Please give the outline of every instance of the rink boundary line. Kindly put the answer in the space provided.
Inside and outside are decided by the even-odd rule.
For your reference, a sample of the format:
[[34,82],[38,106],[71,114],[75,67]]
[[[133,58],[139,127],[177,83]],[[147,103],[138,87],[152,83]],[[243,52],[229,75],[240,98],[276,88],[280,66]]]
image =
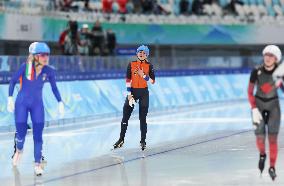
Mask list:
[[[220,140],[235,136],[241,134],[247,133],[253,131],[253,130],[249,129],[251,130],[243,130],[239,132],[228,135],[217,137],[190,144],[179,147],[161,151],[162,152],[157,152],[152,154],[146,155],[144,156],[146,157],[141,157],[141,156],[134,158],[121,162],[115,163],[92,169],[86,170],[81,171],[73,173],[68,175],[52,178],[42,182],[43,183],[41,184],[54,182],[68,178],[74,177],[75,176],[87,174],[93,172],[94,172],[111,167],[115,167],[114,166],[131,162],[141,159],[147,158],[159,155],[178,150],[206,143]],[[34,186],[34,184],[29,184],[31,185],[26,185],[29,186]]]
[[166,153],[182,149],[189,147],[195,146],[197,145],[204,144],[208,142],[218,141],[219,140],[235,136],[241,134],[247,133],[255,130],[251,129],[248,129],[250,130],[243,130],[239,132],[228,135],[217,137],[211,139],[205,140],[191,144],[182,146],[175,148],[170,149],[148,155],[145,157],[150,157]]

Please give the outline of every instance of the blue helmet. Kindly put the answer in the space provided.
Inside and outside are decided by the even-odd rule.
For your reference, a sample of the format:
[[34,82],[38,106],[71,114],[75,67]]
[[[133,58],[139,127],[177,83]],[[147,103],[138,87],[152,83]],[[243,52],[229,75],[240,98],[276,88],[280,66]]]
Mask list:
[[32,54],[32,50],[33,52],[35,45],[39,42],[34,42],[30,44],[29,49],[29,53]]
[[50,54],[50,49],[46,43],[40,42],[33,42],[29,47],[29,53],[35,55],[35,54],[46,53]]
[[149,55],[149,48],[147,47],[148,46],[142,45],[138,47],[137,50],[136,54],[138,54],[140,51],[144,51],[148,57]]

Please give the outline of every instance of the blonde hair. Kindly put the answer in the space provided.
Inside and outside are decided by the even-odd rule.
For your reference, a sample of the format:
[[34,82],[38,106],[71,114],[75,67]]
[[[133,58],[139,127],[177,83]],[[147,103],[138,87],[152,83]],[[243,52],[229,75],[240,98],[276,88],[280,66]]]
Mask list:
[[34,62],[35,60],[35,59],[34,55],[30,54],[29,55],[27,59],[27,62]]

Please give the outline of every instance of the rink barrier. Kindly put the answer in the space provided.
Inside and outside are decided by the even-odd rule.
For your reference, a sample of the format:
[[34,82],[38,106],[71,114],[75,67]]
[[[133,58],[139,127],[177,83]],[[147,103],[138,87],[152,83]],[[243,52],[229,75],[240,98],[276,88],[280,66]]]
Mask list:
[[[117,79],[121,79],[125,78],[125,70],[97,70],[99,71],[89,72],[62,72],[58,71],[56,74],[56,80],[59,81],[65,81],[96,80]],[[250,72],[252,70],[249,68],[210,68],[206,69],[186,69],[164,70],[156,70],[156,76],[159,77],[165,77],[186,76],[207,75],[228,74],[245,74]],[[14,73],[10,72],[0,72],[0,84],[8,84],[11,78]]]
[[[150,101],[150,109],[171,109],[206,103],[230,101],[234,100],[247,99],[247,94],[248,74],[229,74],[225,75],[201,75],[191,76],[169,77],[159,77],[154,85],[149,85]],[[126,94],[125,81],[124,79],[113,79],[109,80],[103,80],[58,82],[58,86],[65,104],[65,114],[64,118],[60,118],[57,111],[57,102],[53,95],[49,84],[44,85],[43,98],[45,109],[45,116],[47,123],[54,120],[76,120],[76,118],[81,118],[82,120],[87,117],[119,115],[121,113]],[[2,85],[0,88],[0,99],[1,103],[0,112],[0,127],[14,125],[14,121],[13,114],[7,112],[6,108],[8,93],[8,85]],[[16,93],[19,88],[16,86],[14,94],[14,101],[16,98]]]

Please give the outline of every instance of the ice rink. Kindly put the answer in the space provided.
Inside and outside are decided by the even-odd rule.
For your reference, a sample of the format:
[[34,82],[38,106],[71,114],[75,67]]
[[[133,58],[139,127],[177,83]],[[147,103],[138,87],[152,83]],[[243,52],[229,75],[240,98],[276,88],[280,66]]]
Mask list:
[[255,185],[284,185],[284,168],[280,167],[284,164],[284,133],[282,128],[279,138],[279,154],[276,169],[278,177],[273,183],[268,174],[269,160],[268,160],[262,177],[257,169],[258,153],[256,149],[254,135],[252,129],[249,106],[247,101],[235,101],[237,102],[211,104],[151,113],[148,118],[147,150],[142,153],[139,147],[140,134],[138,118],[134,116],[130,121],[123,149],[111,151],[112,145],[118,138],[120,127],[120,118],[107,118],[89,122],[89,124],[78,124],[45,129],[43,153],[47,160],[44,175],[40,177],[33,176],[33,146],[31,133],[28,134],[21,164],[16,168],[12,168],[11,157],[13,150],[13,133],[0,135],[0,178],[2,186],[30,186],[34,185],[55,186],[91,185],[106,186],[179,186],[194,185],[223,186],[232,185],[236,186]]

